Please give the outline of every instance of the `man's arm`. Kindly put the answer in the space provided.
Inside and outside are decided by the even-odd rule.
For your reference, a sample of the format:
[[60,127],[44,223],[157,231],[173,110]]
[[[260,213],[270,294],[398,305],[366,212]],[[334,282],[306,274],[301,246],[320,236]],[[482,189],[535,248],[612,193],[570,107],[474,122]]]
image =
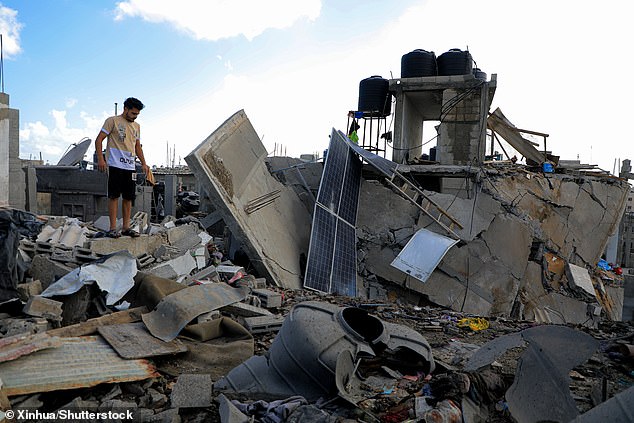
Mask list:
[[97,165],[99,170],[103,172],[106,170],[107,166],[103,156],[102,143],[107,135],[104,131],[100,131],[95,140],[95,148],[97,155]]
[[140,140],[137,140],[135,146],[135,150],[136,156],[140,159],[142,166],[143,173],[147,176],[149,168],[147,165],[144,156]]

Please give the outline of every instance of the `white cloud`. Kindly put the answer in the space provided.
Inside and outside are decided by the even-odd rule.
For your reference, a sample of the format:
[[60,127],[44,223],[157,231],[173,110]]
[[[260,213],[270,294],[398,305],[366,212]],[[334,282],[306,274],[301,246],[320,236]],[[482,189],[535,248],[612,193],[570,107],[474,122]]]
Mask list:
[[[53,124],[49,126],[40,121],[26,123],[20,131],[20,158],[39,158],[41,153],[43,159],[51,164],[56,164],[69,147],[87,137],[94,139],[107,116],[105,112],[100,116],[91,116],[83,111],[79,113],[80,124],[75,127],[69,124],[68,110],[52,110],[50,114],[53,120]],[[93,146],[87,153],[88,161],[92,156]]]
[[321,0],[271,0],[267,1],[253,0],[182,0],[175,4],[172,0],[129,0],[117,3],[115,11],[115,19],[120,20],[130,17],[139,17],[149,22],[158,23],[166,22],[197,39],[203,39],[213,41],[242,35],[251,40],[269,28],[282,29],[292,26],[295,22],[303,18],[314,20],[319,16],[321,8]]
[[20,41],[20,32],[23,26],[17,19],[18,12],[16,10],[0,5],[0,34],[2,34],[3,53],[4,57],[9,58],[13,57],[21,52]]
[[74,98],[68,98],[65,103],[66,108],[72,108],[77,104],[78,100]]

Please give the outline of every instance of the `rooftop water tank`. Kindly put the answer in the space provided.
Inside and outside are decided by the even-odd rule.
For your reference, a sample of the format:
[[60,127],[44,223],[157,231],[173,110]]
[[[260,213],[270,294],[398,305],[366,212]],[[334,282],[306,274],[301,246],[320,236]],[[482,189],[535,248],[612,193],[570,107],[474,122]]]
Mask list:
[[402,56],[401,63],[401,78],[437,76],[437,66],[435,53],[420,49],[416,49]]
[[383,117],[388,116],[391,112],[391,95],[388,90],[389,86],[388,80],[376,75],[362,80],[359,85],[359,90],[358,111],[364,112],[364,114],[369,114],[373,116]]
[[442,54],[437,58],[438,74],[440,76],[461,75],[470,74],[472,73],[473,63],[471,55],[468,51],[462,51],[459,49],[452,49]]

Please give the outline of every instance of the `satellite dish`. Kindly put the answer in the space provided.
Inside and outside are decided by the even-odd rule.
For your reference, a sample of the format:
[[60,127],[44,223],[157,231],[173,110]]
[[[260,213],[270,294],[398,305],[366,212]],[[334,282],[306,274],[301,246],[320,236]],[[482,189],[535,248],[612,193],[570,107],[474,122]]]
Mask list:
[[83,159],[86,153],[92,142],[92,140],[88,138],[85,138],[77,144],[70,144],[74,146],[74,147],[67,151],[62,157],[57,164],[59,166],[73,166],[79,164]]

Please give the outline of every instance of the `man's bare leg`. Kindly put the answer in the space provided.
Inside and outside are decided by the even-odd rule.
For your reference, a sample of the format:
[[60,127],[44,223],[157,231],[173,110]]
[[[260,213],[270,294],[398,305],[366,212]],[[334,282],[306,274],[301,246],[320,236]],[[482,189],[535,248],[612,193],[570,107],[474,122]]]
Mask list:
[[116,230],[116,226],[118,207],[118,198],[109,198],[108,201],[108,210],[109,216],[110,230]]
[[130,228],[130,221],[131,213],[132,201],[130,200],[122,199],[122,209],[123,227],[123,231],[124,231]]

